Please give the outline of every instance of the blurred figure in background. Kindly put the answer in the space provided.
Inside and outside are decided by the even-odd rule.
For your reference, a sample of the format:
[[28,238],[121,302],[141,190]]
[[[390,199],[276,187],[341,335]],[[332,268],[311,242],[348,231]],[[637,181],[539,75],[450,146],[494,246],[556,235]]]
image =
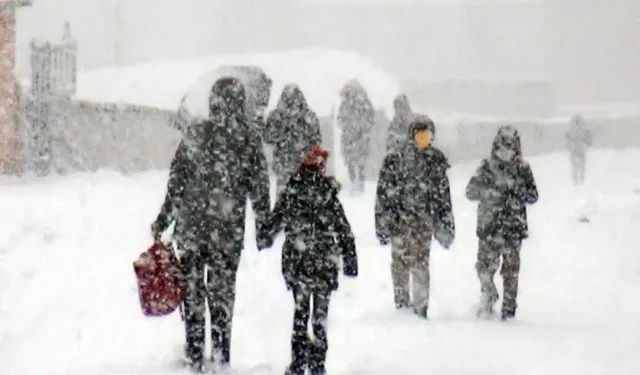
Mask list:
[[315,112],[310,109],[303,93],[296,84],[288,84],[284,88],[276,108],[267,117],[263,141],[273,147],[273,162],[272,167],[277,179],[277,194],[283,191],[290,177],[296,170],[303,157],[311,150],[312,146],[322,144],[319,120]]
[[585,179],[586,159],[587,148],[591,147],[592,143],[592,137],[590,131],[586,128],[583,117],[579,115],[574,115],[570,121],[570,128],[566,134],[566,146],[569,152],[572,171],[572,177],[574,184],[579,185],[583,184]]
[[397,152],[405,145],[409,138],[409,128],[412,120],[413,114],[412,108],[411,108],[408,97],[404,94],[400,94],[395,98],[393,103],[394,109],[394,115],[389,125],[386,146],[387,153]]
[[342,152],[347,168],[353,192],[364,192],[365,173],[370,150],[371,134],[375,124],[376,113],[372,103],[364,87],[357,80],[353,80],[346,83],[340,92],[341,102],[338,112],[337,119],[337,125],[342,130],[341,140]]

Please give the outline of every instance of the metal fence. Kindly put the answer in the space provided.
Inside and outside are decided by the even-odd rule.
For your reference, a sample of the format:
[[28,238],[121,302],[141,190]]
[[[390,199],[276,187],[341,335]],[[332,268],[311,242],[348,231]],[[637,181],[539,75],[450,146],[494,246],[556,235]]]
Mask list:
[[63,113],[68,106],[77,89],[77,43],[71,36],[68,22],[64,28],[63,39],[55,43],[49,41],[41,42],[34,40],[30,43],[31,55],[31,75],[30,90],[27,95],[23,95],[25,113],[20,128],[19,136],[20,140],[20,163],[22,172],[31,171],[43,176],[51,172],[53,164],[53,154],[55,139],[53,130],[64,117]]

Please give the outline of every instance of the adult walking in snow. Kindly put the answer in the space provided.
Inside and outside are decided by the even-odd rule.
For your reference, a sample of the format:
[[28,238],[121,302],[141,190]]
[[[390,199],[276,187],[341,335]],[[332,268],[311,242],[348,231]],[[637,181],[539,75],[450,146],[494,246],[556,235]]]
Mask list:
[[[409,129],[411,142],[401,149],[386,156],[379,177],[376,195],[375,212],[376,235],[382,246],[391,243],[392,253],[391,272],[393,282],[395,306],[400,310],[411,306],[411,294],[413,294],[413,306],[415,313],[422,317],[427,318],[430,284],[429,262],[432,236],[445,248],[449,248],[455,237],[455,227],[451,201],[449,180],[446,172],[450,166],[443,153],[431,145],[435,130],[434,124],[427,116],[419,115],[413,119]],[[410,277],[414,278],[410,289]]]
[[488,159],[484,159],[467,186],[466,195],[468,199],[479,202],[477,217],[477,235],[479,239],[476,268],[481,287],[481,298],[478,313],[479,318],[493,316],[493,307],[500,297],[493,281],[502,259],[501,273],[504,293],[501,314],[503,320],[513,319],[516,313],[520,263],[520,252],[523,240],[528,237],[528,229],[526,205],[535,203],[538,199],[538,192],[532,171],[528,163],[522,157],[520,136],[513,126],[505,126],[500,128],[492,146],[491,155]]
[[[266,160],[258,135],[248,127],[245,112],[245,90],[240,81],[234,78],[222,78],[215,82],[210,93],[210,113],[207,121],[190,126],[178,148],[171,164],[166,197],[157,219],[151,228],[156,239],[175,220],[174,238],[184,254],[181,261],[187,279],[188,291],[185,302],[186,346],[186,356],[195,370],[202,370],[204,359],[205,333],[205,300],[208,301],[211,317],[212,358],[216,366],[227,367],[230,362],[230,345],[235,293],[236,276],[243,246],[247,197],[250,198],[256,217],[256,228],[258,247],[267,245],[260,236],[270,208],[269,183]],[[205,286],[205,267],[209,268],[213,277],[209,281],[209,286]]]
[[375,111],[372,103],[366,91],[359,82],[354,80],[347,83],[340,92],[341,102],[338,112],[337,119],[337,125],[342,130],[341,143],[343,155],[347,168],[353,191],[362,192],[364,189],[365,173],[370,150],[371,134],[375,124]]
[[322,143],[319,120],[315,112],[310,109],[304,95],[298,86],[294,84],[289,84],[284,88],[277,106],[267,117],[264,142],[273,146],[273,169],[277,178],[277,186],[278,194],[283,190],[289,178],[295,171],[303,157],[310,151],[312,146]]
[[404,94],[400,94],[395,98],[393,103],[394,109],[394,115],[389,125],[386,146],[387,152],[390,153],[396,152],[402,149],[406,144],[409,139],[410,134],[409,129],[413,116],[413,112],[410,105],[408,97]]
[[587,148],[592,145],[592,137],[590,132],[584,124],[584,119],[579,115],[574,115],[570,121],[570,128],[565,137],[566,141],[566,146],[569,152],[572,172],[572,177],[574,184],[579,185],[584,184],[586,166]]
[[[292,292],[294,301],[294,315],[291,342],[291,361],[286,373],[290,375],[303,375],[308,368],[310,375],[325,375],[325,360],[328,348],[327,333],[327,320],[331,293],[338,288],[339,263],[342,259],[344,276],[356,277],[358,273],[358,264],[354,236],[338,197],[339,185],[333,178],[325,176],[328,152],[316,146],[304,159],[298,169],[289,181],[283,193],[278,199],[267,227],[270,234],[270,241],[279,232],[284,230],[286,237],[282,252],[282,271],[287,289]],[[308,334],[309,321],[311,322],[313,337]]]

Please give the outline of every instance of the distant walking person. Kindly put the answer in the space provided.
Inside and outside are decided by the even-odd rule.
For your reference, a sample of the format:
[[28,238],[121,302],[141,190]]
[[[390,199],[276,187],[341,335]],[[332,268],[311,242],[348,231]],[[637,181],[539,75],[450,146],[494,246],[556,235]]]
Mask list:
[[296,169],[303,158],[311,149],[313,145],[318,145],[322,143],[319,120],[315,112],[311,110],[301,89],[295,84],[288,84],[284,88],[277,106],[267,117],[264,142],[273,146],[273,161],[272,166],[277,178],[277,190],[279,194],[283,191],[290,177],[295,173]]
[[352,187],[352,191],[356,192],[360,192],[364,191],[365,173],[370,151],[370,147],[372,131],[375,125],[375,120],[376,116],[374,107],[365,90],[358,81],[350,81],[343,88],[340,93],[342,99],[339,109],[337,119],[337,126],[342,129],[341,143],[343,155],[347,168]]
[[585,179],[586,160],[587,148],[591,147],[592,143],[592,137],[590,131],[585,127],[584,120],[579,114],[572,117],[570,124],[570,128],[566,135],[566,145],[569,152],[572,172],[572,177],[574,184],[579,185],[583,184]]
[[394,109],[394,115],[389,125],[386,146],[388,153],[396,152],[405,147],[410,135],[409,128],[414,114],[410,105],[408,97],[404,94],[400,94],[395,98],[393,103]]

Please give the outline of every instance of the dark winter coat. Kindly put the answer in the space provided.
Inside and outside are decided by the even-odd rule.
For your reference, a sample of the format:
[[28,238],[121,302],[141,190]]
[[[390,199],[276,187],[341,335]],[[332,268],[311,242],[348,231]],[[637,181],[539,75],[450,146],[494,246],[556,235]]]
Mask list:
[[209,242],[214,238],[222,244],[233,244],[241,250],[244,234],[247,196],[251,201],[253,210],[256,214],[256,233],[260,236],[270,208],[269,182],[266,158],[262,149],[259,136],[247,126],[247,121],[244,115],[244,88],[236,78],[219,79],[212,88],[210,118],[202,123],[192,125],[179,145],[171,164],[165,200],[156,223],[165,230],[172,221],[176,221],[174,236],[180,245],[187,248],[202,241]]
[[[528,228],[526,204],[534,204],[538,199],[538,191],[530,166],[522,157],[520,138],[517,130],[509,126],[501,128],[493,143],[491,157],[482,161],[480,166],[470,180],[466,189],[466,197],[473,201],[479,201],[477,217],[477,235],[481,240],[489,237],[506,239],[506,241],[515,242],[520,241],[528,237]],[[511,150],[514,157],[508,158],[501,156],[500,150]]]
[[341,92],[342,98],[337,117],[337,122],[342,131],[342,147],[344,155],[348,159],[357,158],[362,155],[367,155],[369,151],[369,145],[371,133],[375,125],[376,116],[374,107],[365,90],[359,85],[352,87],[345,87]]
[[342,259],[344,275],[356,276],[358,272],[358,264],[354,236],[338,196],[339,185],[333,179],[315,171],[297,171],[289,181],[284,192],[278,200],[272,213],[268,227],[272,237],[283,229],[286,237],[282,252],[282,272],[288,289],[303,287],[312,292],[332,291],[338,288],[339,263]]
[[396,152],[402,149],[405,145],[408,139],[410,131],[410,125],[413,119],[413,113],[407,95],[401,94],[394,99],[394,115],[389,125],[386,146],[388,152]]
[[[377,237],[382,241],[391,237],[402,236],[406,229],[401,227],[404,218],[412,218],[428,216],[433,220],[435,237],[444,247],[448,247],[454,239],[455,233],[455,228],[450,191],[449,179],[446,173],[450,166],[447,159],[441,151],[433,147],[422,150],[417,149],[413,143],[407,143],[401,151],[390,153],[385,158],[379,176],[376,195],[375,212],[375,224]],[[411,139],[418,129],[433,128],[433,124],[423,116],[418,116],[410,128]]]
[[277,107],[267,116],[264,142],[273,146],[273,170],[278,175],[284,175],[294,172],[304,155],[308,153],[314,145],[320,145],[322,141],[319,120],[315,112],[310,109],[302,92],[297,85],[290,84],[285,87]]

